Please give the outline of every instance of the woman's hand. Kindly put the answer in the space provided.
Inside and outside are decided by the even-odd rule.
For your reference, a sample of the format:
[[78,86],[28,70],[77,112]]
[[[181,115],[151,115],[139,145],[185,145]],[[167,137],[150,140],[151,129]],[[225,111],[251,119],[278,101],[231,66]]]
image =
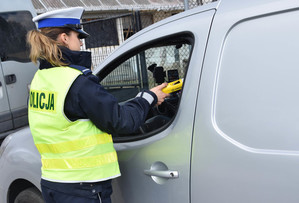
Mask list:
[[156,105],[159,105],[164,102],[165,98],[170,96],[170,94],[165,93],[161,90],[167,86],[167,83],[162,83],[162,84],[155,87],[149,90],[155,93],[156,95],[158,100]]

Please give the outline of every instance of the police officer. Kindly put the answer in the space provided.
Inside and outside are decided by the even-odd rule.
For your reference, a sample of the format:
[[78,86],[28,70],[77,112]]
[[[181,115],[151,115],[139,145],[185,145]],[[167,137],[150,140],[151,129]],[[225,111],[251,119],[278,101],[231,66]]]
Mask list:
[[144,121],[150,108],[157,104],[161,104],[168,95],[161,91],[168,84],[163,84],[146,91],[139,93],[137,97],[120,106],[115,98],[105,90],[99,83],[99,79],[91,73],[91,52],[79,51],[82,44],[80,39],[88,37],[88,34],[81,29],[80,19],[84,10],[80,7],[76,7],[48,12],[34,17],[33,21],[38,23],[39,30],[33,30],[28,33],[27,40],[31,47],[30,58],[34,62],[40,61],[40,66],[33,79],[31,84],[29,104],[29,123],[35,144],[41,155],[42,167],[41,187],[43,196],[46,202],[77,203],[90,202],[98,202],[107,203],[111,202],[110,196],[112,192],[111,179],[120,176],[116,152],[113,146],[112,138],[110,134],[115,133],[127,134],[136,131]]

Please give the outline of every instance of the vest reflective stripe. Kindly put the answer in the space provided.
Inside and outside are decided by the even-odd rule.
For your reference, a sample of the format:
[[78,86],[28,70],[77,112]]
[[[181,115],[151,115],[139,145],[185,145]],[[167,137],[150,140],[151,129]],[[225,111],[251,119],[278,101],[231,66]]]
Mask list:
[[92,147],[100,144],[111,143],[112,139],[110,135],[106,133],[102,133],[104,134],[91,135],[91,136],[84,137],[81,139],[64,142],[57,143],[53,144],[42,144],[40,143],[35,145],[40,153],[63,153],[78,150],[85,148]]
[[58,182],[89,182],[105,180],[120,176],[120,173],[115,149],[114,149],[111,135],[101,131],[91,121],[86,119],[73,121],[68,120],[64,114],[64,105],[66,96],[75,79],[82,73],[76,69],[68,67],[58,67],[56,68],[38,70],[35,75],[31,83],[30,96],[28,107],[29,111],[28,115],[30,128],[36,146],[41,155],[42,167],[42,178]]
[[117,161],[117,157],[116,152],[111,152],[104,154],[100,155],[91,157],[75,158],[55,159],[42,159],[42,163],[43,167],[45,170],[50,169],[76,169],[85,168],[98,167],[115,162]]
[[[76,170],[64,169],[56,170],[59,174],[61,170],[63,173],[64,171],[64,176],[67,181],[63,181],[65,182],[72,183],[77,182],[82,182],[82,180],[80,176],[77,175],[81,173],[83,178],[84,176],[85,180],[94,180],[88,182],[96,182],[101,180],[105,180],[117,177],[119,176],[118,166],[117,162],[113,162],[115,163],[107,164],[107,169],[109,168],[106,173],[99,173],[99,170],[90,170],[88,171],[83,168],[84,169],[74,169]],[[43,177],[44,179],[52,181],[57,179],[57,174],[50,172],[54,170],[53,169],[49,169],[49,170],[44,169],[43,173],[47,176]],[[98,180],[93,179],[94,177],[98,177]],[[118,174],[118,175],[116,175],[114,174]],[[49,173],[47,172],[50,171]]]

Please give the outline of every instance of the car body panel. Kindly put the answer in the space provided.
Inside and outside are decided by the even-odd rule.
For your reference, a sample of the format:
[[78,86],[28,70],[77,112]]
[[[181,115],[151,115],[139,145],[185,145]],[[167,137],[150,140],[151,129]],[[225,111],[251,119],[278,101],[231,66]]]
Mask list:
[[[298,49],[298,43],[294,41],[294,46],[287,46],[285,34],[290,39],[292,32],[298,36],[298,29],[290,24],[291,20],[296,23],[295,16],[299,14],[299,1],[261,1],[257,4],[253,1],[232,1],[233,7],[223,3],[219,8],[213,22],[203,69],[196,110],[197,114],[195,118],[191,173],[191,202],[297,202],[299,197],[296,191],[299,179],[298,172],[298,148],[288,141],[293,140],[295,145],[298,140],[293,133],[288,132],[290,128],[296,129],[295,119],[291,115],[299,110],[292,102],[293,98],[285,97],[283,92],[293,91],[295,83],[290,84],[287,89],[283,89],[286,73],[274,73],[280,67],[286,68],[294,65],[296,58],[292,53],[297,53],[292,49],[295,45]],[[239,79],[231,71],[229,76],[222,73],[234,63],[245,71],[243,79]],[[219,104],[223,98],[237,98],[241,101],[251,101],[255,107],[248,106],[244,107],[242,102],[233,103],[234,107],[229,109],[230,103]],[[277,109],[277,105],[288,103],[292,112],[283,117],[279,117],[286,108]],[[282,64],[271,62],[285,57],[286,53],[290,53],[288,58],[295,57],[290,60],[285,60]],[[247,92],[244,87],[252,89],[251,95],[242,94],[243,81],[249,85],[243,87],[243,91]],[[234,115],[239,115],[237,120],[228,129],[227,124]],[[229,56],[228,51],[234,48],[239,50],[239,55]],[[222,95],[226,84],[232,89],[231,94]],[[244,37],[237,40],[243,43],[237,44],[232,44],[232,39],[239,36]],[[225,77],[229,77],[231,85],[223,83]],[[282,78],[271,84],[272,77]],[[237,128],[249,129],[240,133]],[[277,28],[277,32],[269,32],[272,28]],[[278,120],[277,124],[271,124],[273,120]],[[276,58],[271,56],[272,53],[279,56]],[[255,70],[265,66],[265,70]],[[259,41],[261,37],[268,40]],[[244,47],[252,47],[250,51]],[[263,86],[268,88],[262,92]],[[227,61],[228,57],[234,61]],[[243,63],[248,59],[248,63]],[[266,99],[272,97],[276,99]],[[224,108],[229,108],[228,112]],[[284,132],[279,132],[284,128]]]
[[0,202],[7,202],[7,195],[10,189],[11,184],[18,180],[24,180],[28,181],[32,184],[37,188],[40,189],[41,165],[40,156],[33,142],[33,139],[29,127],[26,127],[6,137],[6,140],[9,140],[8,143],[2,143],[6,145],[0,159],[0,170],[2,174],[6,174],[1,176],[0,181]]

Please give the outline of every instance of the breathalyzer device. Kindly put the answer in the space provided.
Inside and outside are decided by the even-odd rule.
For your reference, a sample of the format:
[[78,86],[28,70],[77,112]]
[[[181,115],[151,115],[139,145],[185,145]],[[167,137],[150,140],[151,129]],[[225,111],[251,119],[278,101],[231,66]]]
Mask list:
[[183,79],[178,79],[180,80],[176,80],[172,82],[168,83],[168,85],[164,88],[161,90],[165,93],[171,93],[182,89],[183,81]]

